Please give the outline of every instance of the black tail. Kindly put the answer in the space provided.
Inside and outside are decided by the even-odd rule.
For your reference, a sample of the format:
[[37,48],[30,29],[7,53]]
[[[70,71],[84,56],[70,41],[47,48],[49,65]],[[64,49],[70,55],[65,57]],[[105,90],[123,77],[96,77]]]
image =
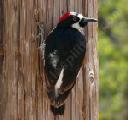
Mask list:
[[64,115],[64,113],[65,105],[60,106],[59,108],[55,108],[55,107],[51,105],[51,111],[52,111],[54,115]]

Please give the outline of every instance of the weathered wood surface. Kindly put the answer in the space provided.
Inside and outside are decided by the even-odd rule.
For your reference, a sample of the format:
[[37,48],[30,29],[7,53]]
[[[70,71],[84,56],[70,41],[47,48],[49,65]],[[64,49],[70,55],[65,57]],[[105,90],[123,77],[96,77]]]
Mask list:
[[37,26],[39,22],[43,22],[45,34],[44,39],[50,30],[57,24],[58,18],[63,12],[68,11],[76,11],[82,13],[86,16],[97,17],[97,0],[0,0],[0,120],[98,120],[98,62],[96,46],[97,44],[97,27],[96,23],[90,23],[85,31],[88,35],[87,50],[85,59],[84,64],[79,75],[77,79],[77,83],[67,101],[66,105],[65,116],[53,116],[49,109],[49,101],[48,101],[45,89],[45,83],[43,69],[43,65],[40,60],[39,53],[37,38]]

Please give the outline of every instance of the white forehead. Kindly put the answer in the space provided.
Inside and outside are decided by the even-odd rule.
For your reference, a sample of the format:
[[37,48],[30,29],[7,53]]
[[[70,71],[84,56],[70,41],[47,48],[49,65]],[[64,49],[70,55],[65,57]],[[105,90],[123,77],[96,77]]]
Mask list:
[[83,15],[81,14],[76,13],[78,12],[70,12],[70,14],[78,17],[81,19],[83,18]]

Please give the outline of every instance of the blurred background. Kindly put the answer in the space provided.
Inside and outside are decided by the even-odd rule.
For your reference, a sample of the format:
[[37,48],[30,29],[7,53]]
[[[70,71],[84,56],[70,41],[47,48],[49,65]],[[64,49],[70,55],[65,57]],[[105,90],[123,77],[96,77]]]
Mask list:
[[100,61],[100,120],[128,120],[128,5],[128,0],[99,0],[99,45],[98,45]]

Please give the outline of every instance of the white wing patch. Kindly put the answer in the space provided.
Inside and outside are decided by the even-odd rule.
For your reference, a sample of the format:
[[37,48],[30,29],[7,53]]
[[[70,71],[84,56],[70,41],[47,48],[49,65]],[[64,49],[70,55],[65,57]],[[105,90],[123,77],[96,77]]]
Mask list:
[[54,68],[56,68],[59,61],[59,58],[57,54],[57,50],[54,50],[53,52],[49,54],[50,60],[50,62]]
[[60,73],[59,78],[56,83],[55,88],[55,92],[57,97],[58,95],[58,90],[61,86],[63,82],[62,80],[63,80],[64,73],[64,69],[63,67]]

